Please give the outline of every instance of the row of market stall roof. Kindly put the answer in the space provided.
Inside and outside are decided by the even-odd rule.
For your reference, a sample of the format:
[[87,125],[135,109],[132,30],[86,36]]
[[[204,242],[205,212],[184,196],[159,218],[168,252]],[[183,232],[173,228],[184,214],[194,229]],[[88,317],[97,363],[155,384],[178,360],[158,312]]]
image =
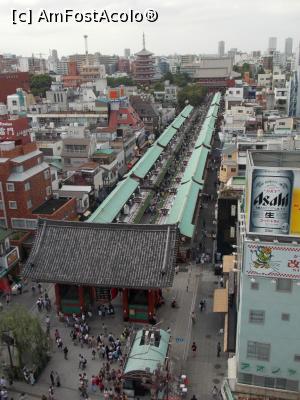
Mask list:
[[213,133],[215,128],[217,118],[221,99],[221,93],[217,92],[214,96],[204,122],[202,126],[195,144],[194,149],[178,188],[176,196],[168,217],[166,221],[167,224],[178,224],[181,235],[192,238],[194,233],[195,227],[193,220],[199,193],[203,188],[208,155],[210,151]]
[[144,179],[159,158],[164,152],[166,148],[183,125],[186,120],[190,117],[194,107],[188,104],[182,111],[164,131],[160,136],[146,152],[143,156],[125,176],[125,179],[118,183],[116,187],[94,212],[88,220],[88,222],[103,223],[110,223],[115,219],[130,198],[139,187],[139,179]]

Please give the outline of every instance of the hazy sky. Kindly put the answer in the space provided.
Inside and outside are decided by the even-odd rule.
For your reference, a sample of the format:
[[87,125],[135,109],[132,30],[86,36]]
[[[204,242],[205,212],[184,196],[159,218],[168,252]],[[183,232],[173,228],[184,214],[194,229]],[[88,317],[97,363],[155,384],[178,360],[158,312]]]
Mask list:
[[[104,54],[123,54],[124,48],[129,47],[133,53],[142,48],[142,31],[146,36],[146,47],[156,54],[217,53],[217,45],[219,40],[225,40],[227,50],[232,47],[247,51],[256,50],[266,50],[269,36],[276,36],[278,40],[278,48],[283,50],[285,37],[290,37],[294,38],[294,49],[300,38],[300,0],[138,0],[26,0],[0,0],[0,53],[14,53],[20,55],[30,55],[34,52],[49,54],[49,49],[57,49],[59,56],[84,52],[84,44],[82,36],[86,33],[89,37],[89,53],[98,51]],[[31,25],[12,25],[12,9],[22,10],[26,7],[32,9],[35,17],[39,15],[41,8],[48,11],[57,12],[67,8],[82,11],[100,10],[104,8],[115,11],[126,11],[130,8],[137,10],[144,10],[150,8],[157,10],[159,17],[157,22],[151,23],[81,23],[55,24],[35,23]]]

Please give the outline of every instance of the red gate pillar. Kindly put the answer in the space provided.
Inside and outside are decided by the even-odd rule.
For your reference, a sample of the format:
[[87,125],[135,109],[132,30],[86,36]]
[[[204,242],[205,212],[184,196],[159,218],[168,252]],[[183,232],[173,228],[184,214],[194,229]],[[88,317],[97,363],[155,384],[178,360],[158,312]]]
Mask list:
[[128,294],[128,289],[123,289],[122,293],[123,307],[123,318],[126,322],[128,320],[129,314]]
[[79,302],[81,312],[82,310],[83,312],[85,308],[84,293],[84,287],[82,286],[78,286]]
[[155,290],[148,290],[148,319],[151,319],[155,313]]

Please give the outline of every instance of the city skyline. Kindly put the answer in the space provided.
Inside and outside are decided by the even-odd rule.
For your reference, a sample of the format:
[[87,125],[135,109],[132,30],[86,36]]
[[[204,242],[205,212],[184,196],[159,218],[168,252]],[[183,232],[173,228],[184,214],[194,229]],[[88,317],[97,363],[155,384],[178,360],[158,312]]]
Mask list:
[[[31,56],[32,52],[41,53],[47,56],[50,49],[57,49],[60,56],[78,53],[84,53],[84,43],[82,38],[85,33],[89,36],[89,53],[99,52],[103,54],[123,54],[125,48],[130,47],[132,54],[142,49],[142,32],[146,33],[146,47],[156,54],[166,55],[173,54],[205,54],[218,54],[218,41],[225,40],[226,49],[235,48],[247,52],[255,50],[267,51],[269,37],[275,36],[278,40],[277,49],[284,51],[285,39],[289,37],[293,38],[295,50],[300,39],[298,24],[300,13],[300,3],[296,0],[288,0],[289,8],[284,0],[274,0],[266,18],[264,7],[258,0],[253,0],[249,9],[245,0],[216,0],[208,4],[204,1],[186,0],[184,8],[180,0],[168,0],[162,4],[157,0],[152,0],[150,4],[143,0],[138,2],[125,0],[121,3],[104,1],[101,5],[95,0],[90,0],[83,9],[79,0],[64,2],[64,9],[60,8],[61,2],[57,1],[28,0],[26,6],[38,14],[42,6],[47,11],[58,12],[68,8],[84,12],[104,9],[122,11],[126,11],[130,8],[141,11],[151,8],[157,11],[159,16],[157,22],[135,23],[37,23],[31,25],[12,25],[12,9],[24,10],[24,3],[20,0],[1,0],[0,35],[9,39],[1,42],[0,53],[12,53],[25,56]],[[245,16],[248,21],[253,21],[253,28],[254,34],[249,35],[249,29],[245,25]]]

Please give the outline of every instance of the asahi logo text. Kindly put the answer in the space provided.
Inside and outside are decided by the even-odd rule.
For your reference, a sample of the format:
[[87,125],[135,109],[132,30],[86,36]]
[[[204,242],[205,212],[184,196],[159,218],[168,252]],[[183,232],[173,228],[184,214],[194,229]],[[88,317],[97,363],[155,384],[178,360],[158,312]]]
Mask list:
[[256,206],[260,206],[287,207],[289,206],[289,194],[283,195],[285,194],[280,193],[274,197],[267,195],[262,192],[258,194],[254,200],[253,204]]

